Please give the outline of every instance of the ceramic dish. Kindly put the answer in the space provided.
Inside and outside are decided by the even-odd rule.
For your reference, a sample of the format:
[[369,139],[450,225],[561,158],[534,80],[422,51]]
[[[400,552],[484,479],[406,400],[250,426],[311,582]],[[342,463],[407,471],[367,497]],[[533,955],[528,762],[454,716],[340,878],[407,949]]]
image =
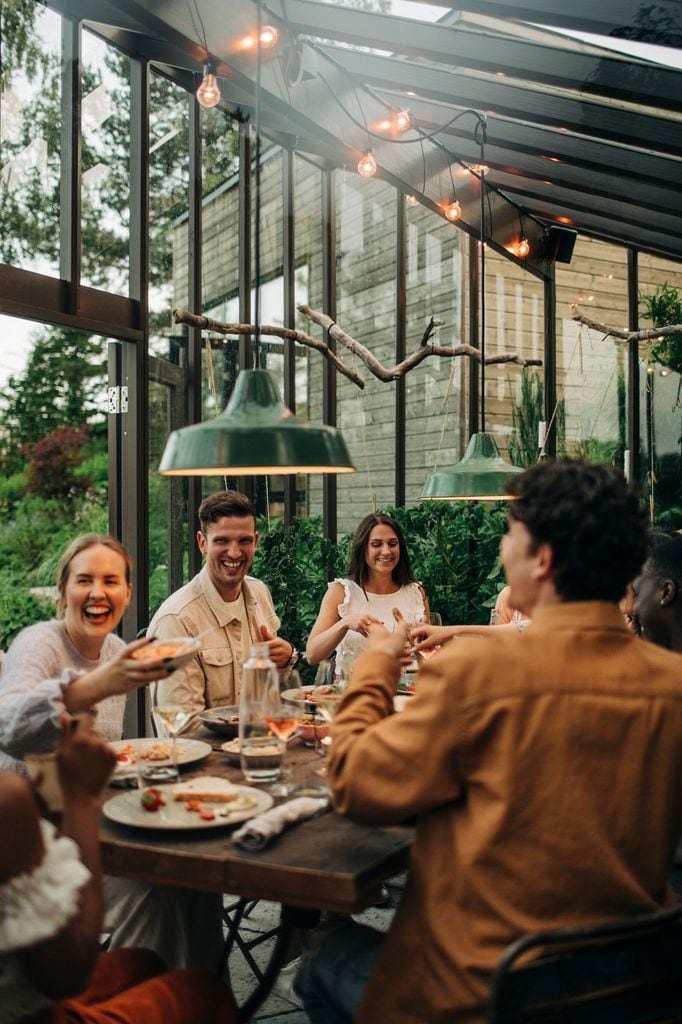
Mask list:
[[[117,764],[114,775],[125,773],[135,769],[136,763],[140,755],[151,748],[158,747],[170,749],[170,739],[137,738],[110,742],[110,746],[117,755]],[[180,737],[177,741],[177,759],[180,766],[190,764],[206,758],[212,751],[210,744],[202,741]],[[164,765],[170,763],[170,757],[150,760],[150,764]]]
[[205,727],[221,736],[229,737],[233,737],[237,736],[239,727],[239,706],[224,706],[207,709],[197,717]]
[[182,666],[194,657],[200,646],[200,638],[176,637],[175,638],[159,639],[137,649],[133,652],[132,657],[137,660],[151,660],[159,657],[163,658],[169,668],[176,669]]
[[187,810],[184,801],[175,801],[172,796],[173,785],[162,785],[155,787],[165,796],[166,804],[155,811],[145,810],[141,803],[139,790],[132,790],[116,795],[103,805],[103,815],[113,822],[133,827],[160,830],[173,830],[184,829],[201,830],[229,826],[246,820],[270,808],[274,802],[272,796],[263,790],[240,785],[235,788],[240,792],[235,800],[224,804],[204,804],[215,813],[215,818],[207,821],[200,818],[197,813]]
[[236,737],[221,744],[220,750],[225,753],[228,763],[238,766],[240,765],[240,741],[238,737]]

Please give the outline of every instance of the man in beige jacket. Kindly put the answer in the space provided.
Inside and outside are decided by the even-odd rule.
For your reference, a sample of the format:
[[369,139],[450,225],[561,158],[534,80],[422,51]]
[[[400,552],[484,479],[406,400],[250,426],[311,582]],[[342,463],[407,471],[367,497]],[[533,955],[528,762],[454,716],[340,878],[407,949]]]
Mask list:
[[280,625],[268,587],[248,574],[254,559],[258,537],[255,508],[247,496],[235,491],[223,491],[210,495],[200,505],[198,513],[201,528],[197,534],[197,542],[206,562],[197,576],[163,602],[150,623],[148,635],[163,638],[204,634],[199,652],[189,663],[178,670],[158,687],[159,701],[184,707],[196,714],[207,708],[237,704],[239,699],[242,667],[254,643],[267,642],[271,659],[280,670],[292,666],[298,656],[292,644],[276,635]]
[[385,826],[416,816],[417,828],[407,888],[387,937],[350,923],[329,934],[316,957],[305,963],[296,984],[312,1024],[483,1024],[490,975],[505,948],[520,935],[537,930],[621,918],[652,911],[673,900],[666,881],[682,822],[682,658],[641,641],[628,631],[616,604],[642,564],[645,552],[645,518],[622,478],[606,467],[567,463],[542,463],[510,479],[509,529],[500,546],[512,604],[534,620],[524,635],[454,640],[420,669],[415,695],[402,714],[393,714],[392,699],[398,679],[401,636],[376,630],[371,649],[359,659],[334,724],[327,772],[336,810]]

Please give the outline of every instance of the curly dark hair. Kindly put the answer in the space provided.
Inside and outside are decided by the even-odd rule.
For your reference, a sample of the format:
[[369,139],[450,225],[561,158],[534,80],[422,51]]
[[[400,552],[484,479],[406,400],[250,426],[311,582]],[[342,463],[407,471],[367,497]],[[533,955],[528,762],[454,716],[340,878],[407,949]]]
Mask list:
[[507,481],[507,492],[516,500],[510,503],[509,518],[523,523],[531,535],[536,551],[539,544],[549,543],[554,555],[554,584],[563,601],[598,600],[617,602],[624,595],[627,585],[638,574],[647,553],[646,519],[643,508],[621,474],[608,466],[588,464],[580,460],[565,459],[555,462],[541,462]]
[[378,525],[386,525],[395,532],[399,542],[400,557],[397,564],[392,573],[392,577],[395,583],[402,587],[414,581],[414,576],[412,572],[408,552],[403,533],[397,521],[391,516],[385,513],[370,513],[359,523],[354,536],[349,557],[348,576],[364,589],[369,572],[365,557],[370,534],[373,528]]
[[255,507],[249,498],[241,492],[229,490],[214,493],[206,497],[201,503],[198,510],[198,516],[202,531],[205,535],[207,524],[215,522],[222,517],[240,517],[253,516],[255,526],[257,515]]

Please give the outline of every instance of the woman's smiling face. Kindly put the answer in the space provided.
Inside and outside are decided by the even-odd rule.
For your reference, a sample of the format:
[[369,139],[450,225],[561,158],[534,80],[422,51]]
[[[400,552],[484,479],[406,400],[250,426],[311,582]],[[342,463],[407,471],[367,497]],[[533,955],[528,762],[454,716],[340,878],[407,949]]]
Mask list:
[[95,544],[75,555],[71,562],[64,591],[61,596],[64,609],[64,623],[70,639],[83,654],[90,657],[93,644],[103,643],[107,635],[117,627],[129,602],[132,588],[126,577],[126,564],[124,558],[117,552],[102,544]]
[[394,530],[386,524],[377,524],[371,531],[368,538],[365,553],[365,561],[370,571],[382,574],[392,574],[400,559],[400,542]]

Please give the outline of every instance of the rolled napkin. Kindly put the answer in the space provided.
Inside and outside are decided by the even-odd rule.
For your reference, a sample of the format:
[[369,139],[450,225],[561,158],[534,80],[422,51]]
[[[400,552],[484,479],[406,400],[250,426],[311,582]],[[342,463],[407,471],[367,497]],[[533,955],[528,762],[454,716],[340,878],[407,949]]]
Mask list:
[[233,834],[232,841],[244,849],[251,851],[259,851],[265,848],[271,840],[292,824],[313,817],[327,807],[329,801],[325,798],[299,797],[280,805],[251,819]]

